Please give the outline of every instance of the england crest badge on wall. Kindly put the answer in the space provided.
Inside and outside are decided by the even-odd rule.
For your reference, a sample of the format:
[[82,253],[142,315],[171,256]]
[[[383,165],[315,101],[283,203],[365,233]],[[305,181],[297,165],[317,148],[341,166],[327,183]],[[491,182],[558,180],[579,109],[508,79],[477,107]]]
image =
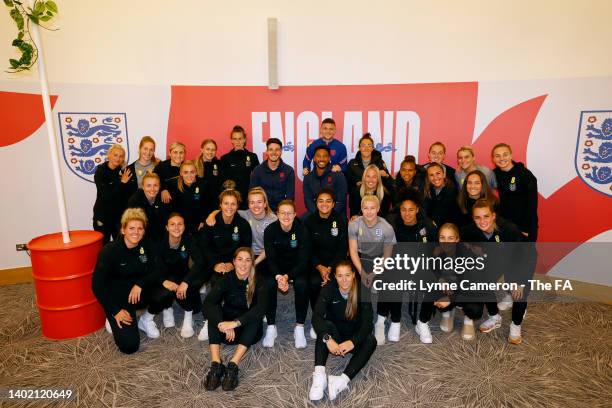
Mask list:
[[582,111],[580,121],[575,159],[576,169],[578,174],[581,179],[592,188],[608,196],[612,196],[612,111]]
[[114,144],[121,144],[126,151],[126,162],[129,162],[129,148],[126,115],[125,113],[88,113],[60,112],[58,115],[63,154],[66,164],[71,171],[79,177],[90,182],[94,182],[94,176],[97,166],[106,161],[108,149]]

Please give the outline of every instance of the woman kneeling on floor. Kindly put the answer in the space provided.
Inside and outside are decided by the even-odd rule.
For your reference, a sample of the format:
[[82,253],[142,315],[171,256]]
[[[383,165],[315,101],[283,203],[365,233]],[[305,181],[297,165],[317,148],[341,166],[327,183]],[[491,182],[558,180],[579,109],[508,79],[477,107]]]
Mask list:
[[[160,334],[153,319],[154,315],[161,312],[171,293],[165,290],[161,283],[161,263],[157,249],[147,238],[143,239],[147,222],[146,214],[139,208],[128,208],[121,217],[121,236],[115,241],[106,244],[99,254],[93,275],[92,288],[97,299],[103,307],[115,341],[120,351],[127,354],[135,353],[139,349],[140,339],[138,328],[144,331],[149,338],[157,338]],[[136,310],[149,306],[147,310],[136,323]]]
[[[370,300],[360,298],[369,292],[361,286],[349,261],[340,261],[335,268],[335,280],[326,285],[322,289],[316,305],[312,320],[317,336],[315,351],[315,369],[309,395],[310,401],[316,401],[323,398],[325,388],[327,387],[329,399],[334,400],[338,394],[348,388],[348,384],[368,362],[377,345],[373,332],[373,314]],[[326,376],[325,367],[329,353],[343,357],[348,353],[354,354],[341,376]]]
[[[203,308],[209,322],[208,327],[211,358],[211,366],[205,379],[205,388],[210,391],[215,390],[220,384],[225,391],[234,390],[238,384],[238,365],[246,353],[249,347],[259,341],[263,334],[262,320],[267,306],[267,289],[264,281],[256,279],[253,252],[249,247],[241,247],[236,250],[233,260],[234,270],[220,276],[204,302]],[[222,364],[221,360],[220,345],[221,343],[238,345],[227,367]]]

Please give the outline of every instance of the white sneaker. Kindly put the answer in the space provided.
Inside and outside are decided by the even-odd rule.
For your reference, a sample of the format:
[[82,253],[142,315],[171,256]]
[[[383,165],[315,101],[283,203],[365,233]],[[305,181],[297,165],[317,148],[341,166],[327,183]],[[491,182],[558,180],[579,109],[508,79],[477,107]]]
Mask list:
[[105,322],[105,329],[107,333],[112,334],[112,329],[110,323],[108,319],[106,319]]
[[304,331],[304,326],[296,326],[294,330],[294,334],[295,346],[297,349],[306,348],[307,346],[307,342]]
[[204,324],[197,337],[199,341],[206,341],[209,339],[208,330],[208,322],[207,319],[204,323]]
[[348,389],[348,381],[346,375],[342,374],[341,376],[334,376],[332,375],[328,376],[328,393],[329,399],[333,401],[337,398],[338,394],[347,389]]
[[499,310],[503,311],[508,310],[513,307],[513,300],[510,294],[506,293],[502,300],[497,304]]
[[276,338],[277,338],[277,330],[275,325],[268,325],[266,331],[266,333],[263,340],[262,341],[262,346],[267,348],[271,348],[274,347],[274,343]]
[[147,312],[145,312],[139,319],[138,324],[138,328],[146,333],[147,337],[154,339],[159,337],[160,333],[153,319],[153,315]]
[[452,332],[454,328],[454,309],[451,311],[443,312],[442,315],[440,323],[440,328],[443,332],[448,333]]
[[313,327],[310,328],[310,332],[309,334],[311,339],[315,340],[317,339],[317,335]]
[[429,327],[428,323],[424,323],[419,320],[417,320],[417,322],[415,326],[415,330],[418,335],[419,335],[420,339],[421,342],[425,344],[431,344],[433,341],[432,335]]
[[174,308],[170,307],[168,308],[163,310],[163,324],[165,328],[168,328],[175,327],[175,321],[174,316],[173,309]]
[[387,335],[388,340],[391,342],[398,342],[400,337],[400,329],[401,325],[398,321],[398,323],[391,322]]
[[326,374],[322,373],[323,374],[314,372],[313,375],[313,379],[311,387],[309,393],[309,399],[312,401],[318,401],[322,399],[324,395],[325,388],[327,387],[327,378]]
[[185,338],[189,338],[193,336],[195,333],[193,328],[192,311],[185,311],[184,318],[181,329],[180,333],[181,337]]
[[377,343],[378,347],[385,344],[385,327],[384,322],[382,323],[378,323],[378,321],[375,325],[375,336]]
[[510,330],[508,340],[509,343],[517,345],[522,343],[521,327],[520,325],[516,325],[512,322],[510,326]]
[[487,333],[501,327],[502,317],[498,314],[489,317],[486,321],[481,324],[479,328],[480,332],[485,333]]

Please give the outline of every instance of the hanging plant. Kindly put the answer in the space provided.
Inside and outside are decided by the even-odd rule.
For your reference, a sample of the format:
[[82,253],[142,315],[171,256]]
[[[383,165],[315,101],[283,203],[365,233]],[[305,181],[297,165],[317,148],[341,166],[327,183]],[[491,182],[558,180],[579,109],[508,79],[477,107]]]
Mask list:
[[28,70],[37,62],[38,56],[38,49],[35,43],[32,39],[30,31],[30,23],[34,23],[43,28],[50,29],[40,24],[43,22],[48,22],[58,13],[58,8],[55,1],[35,0],[32,7],[23,5],[23,1],[15,0],[4,0],[5,5],[10,9],[9,13],[16,25],[18,30],[17,36],[12,42],[12,46],[17,48],[21,54],[20,59],[9,59],[10,69],[6,72],[13,73]]

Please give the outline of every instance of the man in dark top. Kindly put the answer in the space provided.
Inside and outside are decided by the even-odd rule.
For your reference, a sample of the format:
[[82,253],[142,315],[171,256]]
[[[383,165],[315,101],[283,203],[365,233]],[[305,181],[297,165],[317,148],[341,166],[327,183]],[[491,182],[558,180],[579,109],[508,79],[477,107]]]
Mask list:
[[277,210],[278,203],[286,199],[294,200],[295,196],[295,176],[294,169],[282,161],[281,157],[282,151],[282,142],[276,138],[271,138],[266,141],[267,151],[267,159],[252,171],[249,188],[258,187],[262,187],[266,192],[270,207],[273,211]]

